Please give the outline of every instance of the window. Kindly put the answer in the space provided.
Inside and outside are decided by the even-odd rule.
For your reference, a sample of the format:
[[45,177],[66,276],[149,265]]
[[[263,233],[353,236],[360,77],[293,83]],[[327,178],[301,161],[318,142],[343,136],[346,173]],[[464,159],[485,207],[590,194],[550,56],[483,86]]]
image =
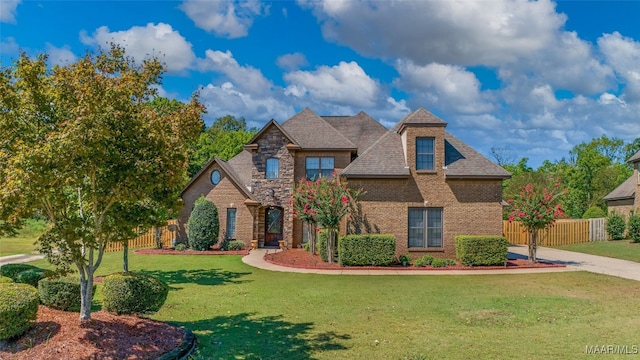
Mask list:
[[211,175],[211,181],[213,185],[217,185],[220,181],[221,177],[220,173],[218,170],[214,170]]
[[235,208],[227,208],[227,215],[226,238],[229,239],[235,239],[236,219],[236,213],[237,209]]
[[265,177],[268,179],[275,179],[279,177],[279,159],[273,158],[271,158],[266,160],[266,172]]
[[320,177],[331,178],[333,174],[334,170],[334,157],[306,157],[306,178],[309,180],[315,180]]
[[434,170],[434,138],[430,138],[418,137],[416,140],[416,170]]
[[408,244],[409,248],[442,248],[443,244],[443,208],[409,208],[408,217]]

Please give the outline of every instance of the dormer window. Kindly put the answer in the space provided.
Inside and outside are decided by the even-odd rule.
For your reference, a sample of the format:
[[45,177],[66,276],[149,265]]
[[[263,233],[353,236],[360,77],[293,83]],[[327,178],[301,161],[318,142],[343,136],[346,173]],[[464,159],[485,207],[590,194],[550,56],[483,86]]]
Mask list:
[[434,138],[430,137],[416,137],[416,170],[434,170],[435,168],[434,144],[435,142]]
[[275,179],[279,177],[279,159],[275,158],[268,158],[266,162],[266,170],[265,177],[268,179]]

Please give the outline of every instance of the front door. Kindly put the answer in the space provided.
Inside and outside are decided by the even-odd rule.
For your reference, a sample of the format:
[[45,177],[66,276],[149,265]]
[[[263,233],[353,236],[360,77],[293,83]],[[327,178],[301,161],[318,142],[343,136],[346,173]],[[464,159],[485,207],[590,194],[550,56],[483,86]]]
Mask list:
[[278,246],[278,241],[283,239],[283,218],[282,216],[283,212],[282,208],[276,207],[267,207],[265,215],[265,246]]

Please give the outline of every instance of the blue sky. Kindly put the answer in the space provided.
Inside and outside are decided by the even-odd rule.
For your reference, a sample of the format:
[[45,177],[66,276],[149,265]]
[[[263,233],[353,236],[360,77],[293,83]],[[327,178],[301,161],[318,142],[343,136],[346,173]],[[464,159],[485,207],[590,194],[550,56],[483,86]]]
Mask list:
[[423,106],[449,123],[446,129],[489,157],[491,147],[498,147],[515,160],[528,156],[530,165],[537,166],[544,160],[557,160],[568,156],[568,151],[576,144],[604,134],[630,142],[640,135],[640,28],[637,24],[640,2],[632,1],[478,1],[276,1],[58,1],[6,0],[0,1],[0,58],[3,66],[9,66],[21,50],[31,55],[48,52],[51,63],[64,64],[111,41],[122,43],[137,60],[155,54],[166,63],[168,71],[158,92],[164,96],[184,100],[197,90],[208,110],[206,122],[227,114],[244,117],[251,126],[260,127],[272,118],[282,122],[307,106],[320,115],[351,115],[363,110],[389,127],[411,111]]

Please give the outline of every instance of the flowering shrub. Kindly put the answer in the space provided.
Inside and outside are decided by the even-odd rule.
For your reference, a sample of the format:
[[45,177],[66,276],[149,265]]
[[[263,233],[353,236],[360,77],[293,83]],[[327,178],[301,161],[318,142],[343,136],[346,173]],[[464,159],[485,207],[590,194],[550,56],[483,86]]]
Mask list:
[[536,190],[531,183],[523,186],[518,196],[507,201],[513,207],[509,217],[510,222],[516,221],[521,223],[526,231],[530,233],[529,242],[529,260],[535,264],[536,258],[537,242],[539,230],[553,225],[556,219],[564,217],[564,212],[559,202],[560,197],[565,193],[560,190],[560,178],[553,189],[549,191],[546,187],[540,191]]

